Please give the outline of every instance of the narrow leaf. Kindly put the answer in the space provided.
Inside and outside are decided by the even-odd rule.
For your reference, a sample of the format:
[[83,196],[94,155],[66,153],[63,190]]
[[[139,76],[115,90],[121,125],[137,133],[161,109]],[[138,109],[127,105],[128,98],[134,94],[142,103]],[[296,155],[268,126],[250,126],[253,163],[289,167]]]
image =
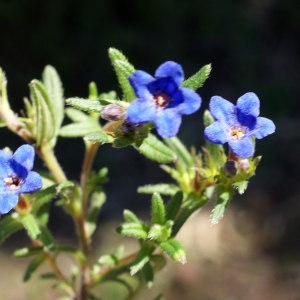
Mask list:
[[75,248],[71,247],[72,246],[57,245],[56,247],[56,251],[69,253],[70,254],[74,256],[80,263],[84,263],[86,262],[86,258],[84,254],[80,251]]
[[39,254],[43,254],[44,250],[42,246],[37,246],[33,247],[29,247],[23,248],[17,250],[12,254],[16,257],[21,258],[34,256]]
[[100,130],[101,128],[98,123],[89,121],[90,122],[75,123],[69,124],[62,127],[59,131],[59,136],[69,138],[83,137],[87,135],[92,132],[97,131],[95,130]]
[[234,181],[233,185],[236,189],[237,188],[239,194],[243,194],[247,188],[248,184],[248,181],[246,180],[243,181],[235,182]]
[[158,193],[154,193],[152,197],[151,204],[151,210],[152,220],[152,224],[158,224],[163,225],[165,222],[165,210],[164,203],[161,197]]
[[148,234],[148,230],[149,230],[147,226],[143,224],[137,223],[125,223],[117,227],[116,231],[120,234],[126,236],[134,237],[138,239],[146,239]]
[[40,265],[44,262],[45,258],[43,255],[38,255],[40,256],[36,256],[29,264],[26,270],[25,274],[23,278],[23,281],[28,281],[31,277],[32,275]]
[[12,234],[23,228],[22,223],[17,219],[15,218],[16,214],[12,214],[12,215],[7,216],[0,221],[0,244],[8,237]]
[[145,139],[144,140],[142,144],[139,148],[136,148],[139,152],[148,158],[152,160],[156,161],[160,163],[169,163],[173,162],[176,158],[176,156],[174,152],[162,142],[153,135],[149,133],[149,136]]
[[174,184],[157,184],[153,185],[148,185],[140,187],[139,187],[137,191],[140,193],[151,194],[152,194],[155,192],[156,192],[163,195],[173,195],[178,191],[180,190],[179,187]]
[[71,108],[73,107],[69,107],[65,109],[66,114],[73,122],[78,123],[86,122],[90,120],[90,116],[81,111],[77,109]]
[[124,210],[123,215],[124,218],[126,222],[131,223],[129,222],[137,223],[141,223],[137,216],[131,211],[129,210]]
[[54,198],[56,194],[56,189],[57,185],[53,185],[43,190],[37,192],[33,194],[29,195],[29,198],[32,203],[32,213],[36,213],[42,206],[50,202],[52,198]]
[[193,90],[196,90],[201,87],[208,77],[211,71],[211,64],[210,64],[203,66],[198,72],[186,80],[182,83],[181,87],[185,87],[189,88]]
[[29,215],[23,216],[20,219],[20,220],[27,232],[29,236],[33,239],[38,239],[39,236],[41,232],[36,220],[32,214],[27,214]]
[[43,243],[45,250],[52,251],[54,251],[56,246],[55,241],[51,233],[47,227],[43,226],[40,227],[41,233],[39,237],[39,240]]
[[148,288],[151,288],[153,283],[154,277],[154,272],[152,267],[150,263],[148,262],[147,262],[142,269],[142,275],[144,279],[147,284]]
[[66,102],[67,104],[72,106],[78,109],[88,112],[95,112],[100,113],[102,108],[102,106],[99,101],[100,100],[90,100],[82,98],[70,98],[66,100]]
[[177,240],[173,239],[169,239],[168,241],[164,242],[158,244],[159,247],[170,256],[173,260],[182,264],[185,264],[186,262],[186,257],[185,252],[182,246]]
[[151,243],[145,243],[142,247],[137,256],[135,260],[134,260],[130,269],[130,272],[131,276],[132,276],[142,269],[145,264],[149,261],[151,255],[155,249],[155,246]]
[[168,203],[166,207],[166,220],[174,220],[176,217],[181,207],[183,200],[183,193],[180,191],[178,191],[171,199]]
[[100,131],[92,132],[91,132],[86,135],[85,134],[84,140],[93,142],[106,143],[112,143],[114,140],[114,138],[110,135],[104,132],[105,131]]

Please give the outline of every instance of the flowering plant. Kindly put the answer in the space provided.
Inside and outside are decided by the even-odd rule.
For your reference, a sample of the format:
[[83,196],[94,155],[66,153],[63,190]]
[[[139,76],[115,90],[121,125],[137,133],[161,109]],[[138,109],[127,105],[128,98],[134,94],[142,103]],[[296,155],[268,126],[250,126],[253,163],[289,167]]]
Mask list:
[[[100,299],[94,289],[109,279],[125,286],[127,290],[126,299],[132,299],[144,285],[150,288],[158,271],[164,267],[166,255],[181,264],[187,263],[186,254],[176,235],[189,217],[207,203],[214,193],[217,200],[211,215],[211,224],[217,224],[222,217],[235,191],[241,194],[246,190],[249,180],[254,174],[261,157],[254,157],[254,141],[274,132],[276,127],[271,120],[259,116],[259,98],[253,93],[247,93],[239,98],[236,106],[218,96],[212,97],[209,107],[204,113],[205,136],[206,140],[202,153],[187,149],[177,136],[181,122],[181,116],[193,113],[200,108],[201,98],[196,90],[201,87],[210,74],[211,66],[207,64],[191,77],[185,80],[182,68],[179,64],[169,61],[158,67],[154,77],[143,71],[136,71],[120,51],[110,48],[109,55],[123,93],[119,99],[114,92],[98,93],[95,83],[90,83],[88,99],[70,98],[64,101],[62,84],[56,70],[50,66],[45,67],[42,81],[32,80],[30,84],[30,100],[25,99],[26,114],[19,118],[8,102],[5,73],[0,69],[0,115],[3,125],[23,139],[26,144],[21,146],[12,155],[8,149],[0,150],[0,213],[4,215],[0,222],[0,242],[25,227],[33,246],[15,250],[15,257],[32,257],[24,277],[28,281],[36,269],[43,263],[49,263],[53,272],[44,277],[57,281],[55,287],[63,290],[66,296],[61,299]],[[175,180],[176,184],[163,183],[139,187],[138,192],[151,194],[151,221],[147,223],[143,221],[131,211],[124,209],[124,222],[115,229],[118,234],[138,239],[138,251],[124,258],[120,247],[112,254],[104,254],[96,261],[92,261],[90,248],[91,238],[97,227],[98,214],[105,201],[104,185],[107,180],[107,168],[92,173],[93,160],[98,149],[105,142],[116,148],[132,146],[144,156],[161,164],[163,169]],[[57,138],[83,138],[85,149],[80,182],[67,178],[54,153]],[[75,225],[79,243],[78,248],[58,243],[47,227],[51,200],[70,215]],[[75,258],[76,263],[70,276],[66,276],[57,263],[57,256],[63,252]],[[48,173],[32,171],[35,151],[48,169]],[[124,279],[125,274],[136,279],[137,285],[132,286],[130,280]],[[65,115],[73,122],[62,126]],[[160,139],[150,132],[155,128]],[[229,151],[223,148],[223,143],[228,143]],[[107,121],[104,125],[100,118]]]

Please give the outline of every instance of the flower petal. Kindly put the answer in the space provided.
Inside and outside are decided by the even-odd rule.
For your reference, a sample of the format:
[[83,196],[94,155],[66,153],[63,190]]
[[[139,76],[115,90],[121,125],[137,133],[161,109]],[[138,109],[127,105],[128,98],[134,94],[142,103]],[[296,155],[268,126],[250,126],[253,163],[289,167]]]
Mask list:
[[224,144],[226,141],[227,143],[228,138],[225,131],[224,130],[223,126],[218,122],[215,122],[205,128],[204,133],[205,139],[214,144]]
[[188,88],[181,88],[179,91],[181,92],[184,98],[184,102],[178,106],[178,111],[181,114],[191,114],[195,112],[200,108],[201,104],[202,101],[200,96],[195,92],[192,90]]
[[138,98],[142,98],[149,97],[150,93],[148,91],[146,86],[155,79],[149,74],[143,71],[139,70],[129,76],[129,80],[131,85],[133,88],[135,93]]
[[25,144],[18,148],[13,155],[12,159],[18,163],[28,170],[31,170],[33,167],[34,160],[35,154],[34,149],[31,145],[27,145]]
[[184,77],[184,73],[182,68],[181,65],[178,64],[172,61],[168,61],[159,66],[155,73],[155,77],[158,78],[167,77],[171,77],[177,85],[179,87],[180,85],[183,81]]
[[175,136],[178,132],[179,128],[181,124],[181,115],[177,114],[175,110],[171,109],[166,109],[164,110],[160,110],[157,114],[155,119],[154,120],[158,134],[162,137],[165,138],[169,138]]
[[13,193],[9,192],[11,193],[1,193],[0,196],[0,214],[4,214],[9,212],[9,211],[15,207],[18,202],[18,195],[17,193]]
[[230,148],[234,154],[242,158],[247,158],[253,155],[254,153],[254,145],[251,136],[246,136],[242,138],[237,140],[238,139],[230,139],[228,142]]
[[127,115],[127,121],[131,124],[140,124],[149,122],[153,120],[155,116],[156,109],[154,105],[153,106],[153,101],[146,101],[143,99],[139,99],[134,101],[133,101],[127,109],[126,113]]
[[173,96],[171,95],[177,91],[178,91],[178,87],[172,78],[168,77],[163,77],[165,78],[160,78],[151,82],[147,85],[147,87],[149,91],[152,95],[155,95],[159,93],[164,93],[171,97]]
[[32,193],[42,188],[42,181],[41,177],[38,173],[31,171],[26,178],[18,191],[18,193]]
[[258,139],[260,139],[270,134],[274,133],[276,128],[273,122],[269,119],[261,117],[258,117],[257,120],[256,125],[254,129],[251,133],[251,135],[253,135]]
[[219,96],[215,96],[211,98],[209,105],[210,111],[213,117],[217,120],[221,121],[222,124],[227,124],[228,127],[236,125],[237,121],[236,114],[236,109],[234,105],[230,102]]
[[10,160],[12,156],[12,155],[8,153],[5,151],[0,150],[0,180],[8,177],[8,175],[12,173],[12,170],[10,166]]
[[249,92],[241,96],[237,101],[237,105],[236,105],[238,110],[245,115],[250,115],[256,117],[259,115],[260,109],[260,103],[259,99],[255,93]]

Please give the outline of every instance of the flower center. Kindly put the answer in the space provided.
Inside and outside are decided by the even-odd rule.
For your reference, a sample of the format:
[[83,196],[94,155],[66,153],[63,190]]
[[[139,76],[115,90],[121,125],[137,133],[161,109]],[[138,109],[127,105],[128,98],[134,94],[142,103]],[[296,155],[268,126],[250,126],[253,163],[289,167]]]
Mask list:
[[7,178],[4,178],[4,181],[9,189],[13,191],[18,189],[21,185],[22,184],[22,180],[16,175],[14,174]]
[[163,93],[159,93],[154,96],[154,98],[155,106],[159,108],[165,108],[170,102],[170,97],[167,95]]
[[230,132],[230,136],[234,139],[238,140],[243,137],[246,133],[246,132],[245,128],[241,127],[234,127],[236,128],[232,128]]

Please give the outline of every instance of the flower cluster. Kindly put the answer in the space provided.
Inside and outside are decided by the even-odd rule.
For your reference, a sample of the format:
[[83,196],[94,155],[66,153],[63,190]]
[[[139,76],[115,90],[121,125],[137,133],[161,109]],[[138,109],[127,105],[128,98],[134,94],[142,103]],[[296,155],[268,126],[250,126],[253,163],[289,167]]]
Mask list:
[[18,202],[19,194],[24,193],[32,193],[42,188],[42,181],[41,176],[37,173],[32,171],[35,153],[33,147],[29,145],[23,145],[17,149],[13,155],[10,154],[4,151],[0,150],[0,215],[8,212],[15,207]]
[[275,131],[275,126],[273,122],[267,118],[259,117],[259,111],[260,103],[256,94],[249,92],[239,98],[236,106],[221,97],[217,96],[212,97],[209,104],[210,112],[216,121],[207,127],[205,129],[204,134],[206,139],[210,142],[216,144],[223,144],[227,142],[230,148],[235,155],[243,158],[247,158],[253,155],[254,151],[254,146],[252,137],[259,139],[271,134]]
[[153,121],[160,136],[164,138],[169,138],[175,136],[178,132],[181,122],[181,115],[192,114],[200,108],[201,102],[200,96],[192,90],[188,88],[179,88],[184,78],[184,74],[181,66],[175,62],[169,61],[163,64],[156,70],[154,78],[144,71],[137,71],[128,77],[138,99],[132,102],[127,111],[127,122],[134,125],[147,123]]

